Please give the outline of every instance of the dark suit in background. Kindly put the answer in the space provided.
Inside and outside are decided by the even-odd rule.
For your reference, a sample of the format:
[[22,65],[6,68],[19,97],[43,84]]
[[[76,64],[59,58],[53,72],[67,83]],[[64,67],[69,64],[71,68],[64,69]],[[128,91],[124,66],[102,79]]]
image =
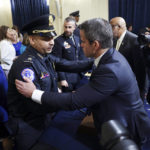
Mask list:
[[126,32],[126,33],[120,46],[119,51],[122,55],[124,55],[127,60],[129,63],[132,69],[135,74],[138,84],[140,91],[141,98],[144,100],[145,99],[145,95],[147,91],[147,77],[146,68],[143,55],[142,56],[142,51],[140,50],[139,45],[137,41],[137,35],[131,32],[127,31]]
[[[145,97],[147,86],[146,81],[147,83],[147,77],[145,65],[144,60],[141,53],[138,48],[137,35],[129,31],[127,31],[126,27],[126,23],[124,19],[121,17],[115,17],[110,20],[111,27],[112,25],[114,39],[117,39],[113,41],[115,42],[114,43],[113,47],[117,49],[121,54],[125,56],[125,57],[129,63],[132,69],[135,74],[138,84],[140,90],[140,94],[143,100],[145,99]],[[119,48],[118,46],[118,43],[116,43],[120,41],[121,43]],[[122,43],[120,40],[122,39]],[[123,35],[125,36],[123,37],[122,37]],[[125,33],[125,35],[123,34]]]

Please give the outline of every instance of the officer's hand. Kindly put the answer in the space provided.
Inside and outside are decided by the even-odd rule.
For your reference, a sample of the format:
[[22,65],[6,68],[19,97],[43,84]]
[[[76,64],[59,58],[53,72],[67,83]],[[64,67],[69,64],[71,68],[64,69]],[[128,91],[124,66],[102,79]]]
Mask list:
[[65,80],[61,80],[63,81],[60,81],[61,86],[68,87],[69,86],[67,81]]
[[24,78],[24,79],[26,82],[21,81],[16,79],[15,81],[16,87],[19,93],[20,93],[26,97],[31,98],[33,92],[36,88],[32,81],[29,79],[25,77]]

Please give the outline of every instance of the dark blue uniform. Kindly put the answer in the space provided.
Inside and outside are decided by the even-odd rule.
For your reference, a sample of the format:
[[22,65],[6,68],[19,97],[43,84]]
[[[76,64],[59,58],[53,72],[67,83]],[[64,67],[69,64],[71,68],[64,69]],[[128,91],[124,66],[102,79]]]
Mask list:
[[[79,37],[75,36],[75,34],[72,38],[66,37],[63,33],[62,35],[56,38],[55,41],[54,47],[53,49],[53,53],[54,55],[60,57],[58,58],[63,58],[69,60],[83,60],[87,58],[85,57],[82,49],[80,45],[80,41]],[[60,81],[65,80],[68,82],[69,86],[70,87],[66,88],[64,86],[63,90],[62,88],[63,92],[72,91],[76,89],[76,85],[78,84],[81,79],[82,75],[78,73],[59,72],[58,75],[58,77]],[[72,39],[73,37],[73,41]]]
[[64,69],[68,68],[73,71],[78,71],[73,68],[79,66],[79,70],[80,72],[83,66],[84,69],[84,67],[88,69],[89,63],[81,62],[78,65],[78,62],[72,63],[74,62],[70,63],[69,62],[64,60],[60,61],[60,59],[55,57],[51,55],[45,57],[38,53],[34,48],[30,47],[28,47],[26,51],[15,61],[10,71],[9,77],[8,80],[9,87],[8,88],[8,105],[10,116],[11,117],[10,122],[12,119],[11,125],[13,125],[13,130],[16,131],[16,136],[17,148],[22,150],[26,150],[30,148],[33,144],[35,144],[47,126],[50,125],[50,120],[51,114],[48,112],[55,111],[57,111],[46,107],[48,106],[42,106],[33,102],[20,94],[18,92],[15,85],[15,79],[18,79],[23,80],[23,76],[26,76],[32,80],[35,84],[37,88],[41,90],[57,92],[57,86],[56,75],[54,69],[58,69],[60,68]]

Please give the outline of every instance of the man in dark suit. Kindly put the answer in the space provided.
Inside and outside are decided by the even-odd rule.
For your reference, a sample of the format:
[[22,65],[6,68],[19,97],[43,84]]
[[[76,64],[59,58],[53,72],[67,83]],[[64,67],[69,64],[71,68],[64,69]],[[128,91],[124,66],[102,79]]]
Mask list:
[[[35,84],[38,89],[54,92],[58,92],[57,81],[57,75],[55,69],[63,68],[66,70],[68,67],[74,71],[76,67],[80,73],[80,68],[86,67],[86,64],[81,64],[84,62],[71,62],[57,58],[50,54],[52,50],[54,43],[54,39],[53,39],[56,34],[53,25],[54,15],[43,15],[33,20],[29,23],[23,27],[23,31],[27,32],[29,36],[30,46],[28,46],[26,50],[22,55],[17,58],[12,67],[9,74],[8,81],[8,106],[10,118],[9,120],[11,128],[12,128],[15,136],[16,146],[17,150],[26,150],[33,149],[38,150],[42,149],[47,150],[55,149],[52,147],[42,143],[40,138],[46,128],[50,126],[53,118],[55,114],[52,114],[52,109],[46,106],[42,106],[33,102],[27,104],[27,98],[17,92],[15,84],[15,78],[23,80],[23,77],[27,77],[31,79]],[[72,146],[65,140],[70,138],[65,135],[54,127],[51,127],[51,132],[46,134],[45,137],[46,141],[48,138],[50,144],[59,149],[59,145],[63,150],[63,142],[67,143],[68,149],[72,149]],[[57,143],[52,142],[52,137]],[[69,126],[67,127],[70,128],[69,124],[65,124]],[[89,65],[87,62],[87,66]]]
[[138,84],[140,90],[140,94],[143,100],[145,99],[145,97],[147,90],[147,83],[146,85],[147,80],[146,69],[143,56],[142,55],[142,51],[139,50],[139,45],[137,39],[137,35],[127,30],[126,25],[126,24],[125,20],[121,17],[115,17],[110,20],[110,23],[112,27],[114,39],[114,45],[113,43],[114,48],[120,52],[126,58],[130,65],[132,69],[135,74]]
[[144,109],[142,100],[141,100],[136,80],[131,68],[125,58],[118,52],[113,48],[113,35],[111,26],[106,20],[98,18],[99,19],[93,19],[86,21],[81,24],[81,30],[80,30],[82,42],[81,46],[83,47],[84,52],[87,57],[94,57],[95,59],[94,63],[96,67],[93,71],[89,83],[80,88],[74,93],[56,93],[43,91],[38,98],[35,97],[36,93],[39,93],[39,91],[35,89],[35,87],[30,79],[26,79],[27,83],[22,81],[16,80],[16,84],[17,88],[20,92],[28,97],[32,96],[32,100],[33,100],[43,105],[49,106],[49,108],[53,108],[69,110],[74,109],[85,107],[90,107],[92,111],[94,119],[95,125],[98,131],[99,137],[101,137],[101,127],[103,123],[109,120],[117,120],[123,124],[129,131],[131,136],[137,144],[141,147],[141,145],[146,143],[150,137],[150,120],[147,115]]

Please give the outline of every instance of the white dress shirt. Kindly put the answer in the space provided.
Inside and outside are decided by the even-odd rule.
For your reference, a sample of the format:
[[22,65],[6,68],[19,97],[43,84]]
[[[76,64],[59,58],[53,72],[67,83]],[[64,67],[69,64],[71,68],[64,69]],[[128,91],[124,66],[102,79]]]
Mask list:
[[116,50],[119,50],[121,44],[123,40],[126,33],[126,31],[123,32],[123,33],[117,41],[116,48]]

